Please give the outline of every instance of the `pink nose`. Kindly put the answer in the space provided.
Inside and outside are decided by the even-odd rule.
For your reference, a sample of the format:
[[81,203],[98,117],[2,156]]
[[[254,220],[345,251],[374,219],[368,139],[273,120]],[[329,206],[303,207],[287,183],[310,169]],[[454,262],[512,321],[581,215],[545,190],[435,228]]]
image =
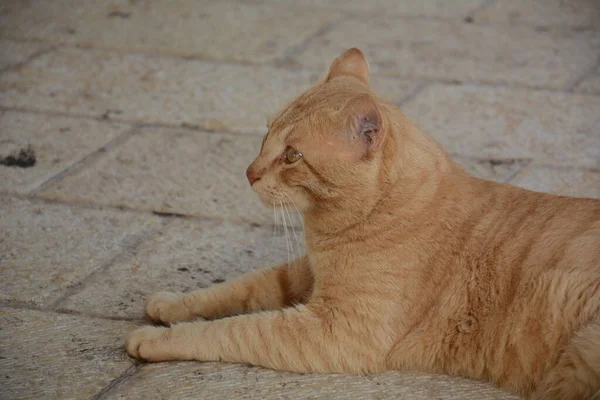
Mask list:
[[253,166],[249,166],[246,172],[246,175],[251,186],[258,180],[260,179],[260,177],[252,167]]

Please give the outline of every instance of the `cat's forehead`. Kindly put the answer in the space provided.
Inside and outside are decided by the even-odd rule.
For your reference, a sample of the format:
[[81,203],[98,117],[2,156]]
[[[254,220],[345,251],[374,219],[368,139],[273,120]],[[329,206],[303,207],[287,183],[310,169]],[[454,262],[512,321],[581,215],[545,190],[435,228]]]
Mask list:
[[305,128],[311,125],[322,125],[324,120],[331,121],[334,117],[335,111],[341,109],[348,99],[356,95],[356,93],[340,87],[336,85],[327,84],[314,87],[299,96],[273,118],[269,124],[269,130],[273,132],[290,132],[290,126],[301,126]]
[[318,111],[320,102],[322,102],[322,99],[320,99],[312,93],[305,93],[297,98],[274,117],[268,126],[271,131],[277,132],[289,130],[290,126],[294,126],[301,122],[305,122]]

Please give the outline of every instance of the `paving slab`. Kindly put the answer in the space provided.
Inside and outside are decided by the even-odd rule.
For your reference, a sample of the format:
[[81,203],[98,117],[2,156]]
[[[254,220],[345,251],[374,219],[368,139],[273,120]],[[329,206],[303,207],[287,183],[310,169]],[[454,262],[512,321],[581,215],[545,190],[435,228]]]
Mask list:
[[309,85],[312,75],[308,72],[293,72],[277,68],[244,66],[185,60],[180,58],[156,57],[134,54],[124,54],[95,50],[62,49],[42,55],[17,71],[10,71],[0,76],[0,106],[48,111],[58,111],[119,120],[192,126],[217,130],[233,130],[247,132],[264,132],[267,117]]
[[381,98],[392,102],[398,104],[402,102],[414,94],[425,82],[411,79],[405,79],[373,75],[371,76],[370,85],[371,89]]
[[393,399],[391,398],[422,400],[428,399],[451,400],[475,399],[480,400],[515,400],[519,398],[487,384],[444,376],[396,372],[391,372],[369,376],[362,376],[327,374],[298,374],[279,372],[248,366],[192,362],[188,363],[167,363],[142,366],[141,371],[126,383],[107,395],[106,399],[127,399],[131,398],[158,399],[277,399]]
[[[123,54],[95,50],[61,49],[37,58],[17,71],[10,71],[0,76],[0,105],[34,110],[66,112],[118,120],[189,126],[210,130],[265,133],[267,118],[277,113],[281,107],[316,81],[321,73],[305,71],[292,71],[282,68],[246,66],[186,60],[180,58],[156,57],[137,54]],[[417,82],[381,78],[374,86],[382,89],[382,95],[393,101],[411,94]]]
[[132,213],[121,213],[109,210],[92,210],[2,196],[0,202],[0,300],[47,306],[58,299],[68,289],[102,266],[134,243],[137,237],[149,229],[159,228],[160,218]]
[[251,188],[245,175],[245,170],[260,151],[261,137],[231,134],[185,131],[162,128],[146,128],[116,149],[108,152],[94,163],[63,179],[48,186],[40,195],[46,198],[127,207],[151,211],[230,219],[242,219],[255,222],[273,224],[273,211],[262,204]]
[[585,77],[575,86],[574,91],[582,93],[596,94],[600,94],[600,63],[593,73]]
[[546,192],[566,196],[581,197],[600,198],[600,171],[596,171],[573,169],[562,169],[532,164],[531,166],[522,170],[510,183],[533,191]]
[[436,84],[427,88],[402,106],[403,111],[425,131],[438,140],[449,152],[471,157],[497,159],[529,159],[557,166],[580,166],[594,169],[600,167],[600,112],[600,97],[547,91],[535,91],[467,85],[452,85]]
[[89,399],[132,366],[132,362],[126,355],[123,349],[123,338],[126,332],[133,329],[133,324],[121,321],[111,321],[28,310],[0,307],[0,371],[0,399]]
[[23,42],[15,41],[3,38],[0,38],[0,72],[6,68],[11,67],[26,61],[31,57],[42,51],[50,49],[52,46],[46,43],[32,42]]
[[480,23],[525,24],[530,26],[545,27],[552,27],[556,26],[583,29],[600,29],[600,8],[596,0],[576,0],[572,1],[556,0],[502,0],[500,1],[493,1],[488,6],[484,7],[474,15],[475,22]]
[[0,166],[0,190],[10,192],[25,194],[38,187],[52,177],[66,169],[125,132],[132,128],[127,125],[94,121],[95,120],[44,115],[32,113],[8,111],[0,114],[0,157],[18,154],[22,150],[30,148],[35,153],[35,165],[28,167],[6,166]]
[[[357,13],[373,15],[387,15],[394,14],[415,17],[433,17],[456,18],[464,17],[470,12],[475,10],[485,2],[481,0],[455,0],[451,2],[444,0],[422,0],[418,1],[404,0],[395,1],[385,0],[374,0],[367,2],[360,0],[304,0],[295,4],[306,6],[317,7],[339,11],[342,10],[347,13]],[[265,3],[280,4],[289,4],[290,0],[264,0]]]
[[44,0],[24,1],[4,1],[0,9],[0,35],[48,41],[53,43],[105,48],[131,52],[142,52],[261,63],[282,55],[287,48],[300,44],[307,38],[338,18],[338,14],[324,10],[296,7],[289,3],[285,6],[253,4],[232,1],[182,0],[176,2],[147,0],[99,2],[95,0],[62,0],[49,2]]
[[73,310],[93,315],[105,315],[115,317],[140,319],[144,317],[144,307],[148,296],[157,291],[188,291],[212,285],[256,269],[273,266],[294,258],[304,252],[302,232],[288,230],[288,242],[281,226],[277,231],[272,227],[262,227],[255,224],[235,223],[219,221],[201,221],[177,220],[140,246],[130,257],[111,266],[105,274],[99,275],[87,283],[83,290],[68,298],[57,307],[62,310]]
[[413,18],[379,16],[347,18],[322,35],[309,40],[304,51],[293,54],[293,60],[299,65],[322,70],[330,63],[331,59],[350,47],[356,46],[364,50],[374,73],[419,79],[505,84],[532,87],[565,88],[596,64],[600,49],[600,31],[587,31],[553,30],[542,32],[526,26],[515,26],[508,29],[504,26],[494,25],[480,25],[450,21]]

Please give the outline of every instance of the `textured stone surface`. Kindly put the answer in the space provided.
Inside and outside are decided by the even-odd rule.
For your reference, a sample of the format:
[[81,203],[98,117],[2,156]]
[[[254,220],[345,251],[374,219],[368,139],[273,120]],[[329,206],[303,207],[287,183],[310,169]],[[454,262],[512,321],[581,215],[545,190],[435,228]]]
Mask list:
[[[483,4],[483,0],[454,0],[450,2],[446,0],[421,0],[417,1],[405,0],[398,0],[394,1],[386,0],[373,0],[368,2],[361,0],[303,0],[300,4],[307,6],[321,7],[327,9],[338,10],[342,9],[347,12],[380,16],[383,12],[385,15],[394,14],[410,16],[445,17],[451,18],[461,17],[476,9]],[[289,4],[288,0],[265,0],[265,2],[276,4]]]
[[234,130],[246,132],[263,132],[267,117],[312,82],[310,74],[267,67],[262,68],[236,65],[221,65],[197,61],[185,61],[175,58],[160,58],[135,54],[123,54],[88,50],[64,49],[43,55],[19,70],[7,72],[0,77],[0,105],[50,111],[62,111],[97,117],[106,116],[112,119],[132,120],[147,123],[181,124],[217,130]]
[[19,42],[6,39],[0,39],[0,71],[8,67],[14,66],[18,64],[26,61],[31,57],[42,51],[50,48],[50,45],[43,43]]
[[251,188],[245,175],[245,170],[258,153],[260,148],[261,137],[182,131],[160,128],[148,128],[133,137],[117,149],[109,152],[90,167],[82,169],[77,173],[49,186],[41,195],[48,198],[100,204],[121,205],[146,210],[223,218],[237,218],[266,223],[273,223],[272,212],[263,205]]
[[566,26],[576,28],[600,28],[600,9],[597,0],[529,0],[525,1],[519,0],[501,0],[491,2],[491,4],[475,14],[475,22],[480,23],[497,23],[524,24],[542,27],[559,26]]
[[46,40],[56,43],[74,44],[136,52],[147,52],[217,59],[249,61],[260,63],[281,55],[287,48],[297,45],[329,23],[337,19],[336,14],[322,10],[297,7],[250,4],[232,1],[188,0],[172,1],[118,1],[100,2],[93,0],[28,1],[26,7],[19,0],[5,2],[0,8],[0,35]]
[[21,193],[27,193],[58,173],[72,165],[127,130],[132,127],[111,123],[104,123],[86,119],[80,119],[64,117],[51,117],[39,114],[15,112],[0,113],[0,156],[5,157],[10,154],[18,154],[21,149],[25,149],[30,145],[35,153],[36,160],[35,165],[27,168],[0,166],[0,190]]
[[[305,71],[292,72],[281,68],[225,65],[196,61],[185,61],[175,58],[161,58],[132,54],[127,55],[97,51],[70,49],[64,49],[41,56],[19,70],[6,73],[0,77],[0,106],[31,108],[39,110],[68,112],[120,120],[182,125],[220,131],[265,132],[266,119],[273,115],[290,100],[314,82],[320,75]],[[412,92],[416,83],[382,78],[375,81],[375,87],[383,89],[381,94],[391,100],[401,99]]]
[[600,66],[599,64],[594,73],[590,74],[591,75],[585,77],[578,83],[574,89],[577,92],[593,94],[600,94]]
[[487,384],[442,376],[393,372],[370,376],[361,376],[281,373],[260,368],[232,365],[208,363],[170,363],[144,366],[139,374],[106,397],[110,399],[128,399],[132,398],[157,399],[291,399],[358,399],[405,399],[424,400],[428,399],[449,400],[515,400],[519,398]]
[[[277,231],[272,227],[262,227],[252,224],[220,222],[177,220],[139,247],[131,257],[110,267],[106,273],[89,282],[85,288],[59,305],[60,309],[73,310],[96,315],[108,315],[116,317],[139,318],[144,317],[144,305],[148,296],[157,291],[189,291],[223,281],[255,269],[272,266],[292,259],[300,253],[304,254],[302,233],[288,230],[288,241],[281,226]],[[288,253],[288,246],[293,246]]]
[[415,93],[419,86],[423,84],[422,82],[415,80],[393,78],[382,76],[372,76],[370,81],[371,89],[380,97],[384,99],[395,103],[399,103]]
[[122,251],[134,240],[136,236],[158,224],[158,218],[131,213],[118,213],[113,211],[91,210],[17,199],[10,197],[0,197],[0,299],[42,305],[49,305],[63,294],[66,289],[77,283],[109,261],[117,254]]
[[600,165],[600,112],[600,98],[595,96],[527,90],[438,84],[427,88],[402,107],[403,111],[425,131],[437,139],[449,152],[481,158],[508,158],[530,159],[554,165],[572,165],[596,168]]
[[560,30],[541,32],[522,26],[507,28],[499,25],[478,25],[437,20],[396,18],[386,16],[377,18],[376,23],[368,18],[345,19],[323,35],[310,40],[305,51],[295,56],[295,61],[300,65],[324,69],[331,59],[347,48],[357,46],[364,50],[374,73],[424,79],[439,79],[447,81],[475,81],[485,83],[501,83],[540,87],[562,88],[569,85],[572,81],[595,65],[600,51],[600,32],[592,31],[577,32]]
[[132,330],[133,324],[120,321],[111,321],[2,307],[0,311],[0,371],[0,399],[88,399],[126,371],[133,364],[123,351],[122,338],[127,330]]
[[575,169],[561,169],[544,166],[532,165],[519,173],[510,183],[531,190],[545,192],[568,196],[600,198],[600,172]]

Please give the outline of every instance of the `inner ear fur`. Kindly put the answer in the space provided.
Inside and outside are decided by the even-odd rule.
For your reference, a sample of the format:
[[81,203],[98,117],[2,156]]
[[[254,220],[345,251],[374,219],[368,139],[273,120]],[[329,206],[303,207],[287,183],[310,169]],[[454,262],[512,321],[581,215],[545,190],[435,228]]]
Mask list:
[[382,115],[373,98],[370,95],[364,94],[353,100],[347,109],[348,127],[347,131],[352,141],[357,141],[361,143],[366,153],[372,153],[380,150],[384,142],[386,133],[384,128]]

